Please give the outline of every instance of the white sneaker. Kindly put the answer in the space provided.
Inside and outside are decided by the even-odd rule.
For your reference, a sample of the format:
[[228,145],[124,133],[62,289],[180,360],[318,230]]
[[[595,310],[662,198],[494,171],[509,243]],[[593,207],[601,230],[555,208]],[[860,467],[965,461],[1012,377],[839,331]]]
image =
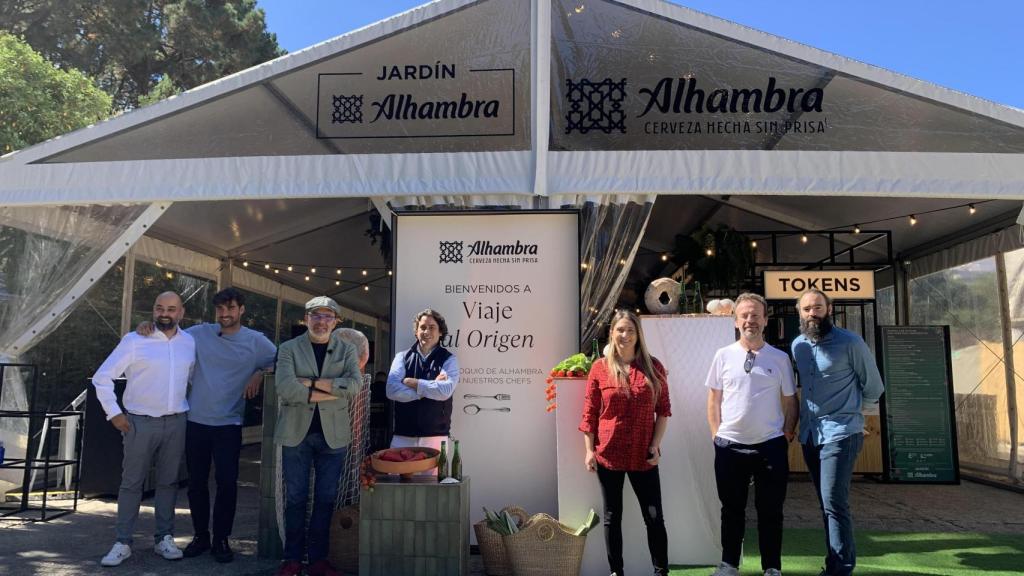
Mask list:
[[764,576],[782,576],[782,574],[780,570],[773,568],[769,568],[764,572]]
[[168,560],[178,560],[183,558],[183,551],[177,547],[172,536],[170,535],[165,535],[154,547],[154,552],[159,555]]
[[721,562],[711,576],[740,576],[737,568],[728,564],[729,563]]
[[102,558],[100,562],[102,566],[111,567],[120,565],[123,561],[131,556],[131,547],[127,544],[116,542],[108,553]]

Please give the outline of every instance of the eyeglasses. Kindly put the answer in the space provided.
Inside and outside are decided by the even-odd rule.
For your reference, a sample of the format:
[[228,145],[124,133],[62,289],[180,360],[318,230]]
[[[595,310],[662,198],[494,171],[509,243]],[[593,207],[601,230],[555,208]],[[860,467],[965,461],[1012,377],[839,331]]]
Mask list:
[[316,321],[330,321],[334,320],[338,317],[332,314],[326,314],[314,313],[308,315],[311,320]]
[[744,364],[744,371],[748,374],[750,373],[753,367],[756,355],[752,350],[748,350],[746,356]]

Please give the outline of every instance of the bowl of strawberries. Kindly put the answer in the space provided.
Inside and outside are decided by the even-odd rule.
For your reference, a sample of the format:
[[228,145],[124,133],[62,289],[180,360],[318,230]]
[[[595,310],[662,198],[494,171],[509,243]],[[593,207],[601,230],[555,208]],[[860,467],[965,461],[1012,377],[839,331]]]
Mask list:
[[437,466],[439,451],[428,447],[409,447],[407,448],[391,448],[375,452],[371,456],[371,465],[376,472],[390,474],[410,475],[431,470]]

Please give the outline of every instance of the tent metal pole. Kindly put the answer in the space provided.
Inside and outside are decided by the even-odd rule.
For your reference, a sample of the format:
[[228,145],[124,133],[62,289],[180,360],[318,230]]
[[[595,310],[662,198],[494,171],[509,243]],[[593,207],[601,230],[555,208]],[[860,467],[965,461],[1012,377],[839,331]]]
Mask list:
[[908,271],[909,262],[897,259],[893,268],[894,276],[894,289],[893,293],[894,299],[895,316],[894,320],[896,325],[909,325],[909,311],[910,301],[909,294]]
[[47,333],[54,323],[61,321],[68,310],[72,308],[87,291],[125,254],[164,212],[173,203],[169,202],[158,202],[152,204],[119,236],[107,248],[59,300],[43,313],[4,353],[15,357],[26,352],[35,342],[37,337]]
[[533,195],[548,196],[547,165],[549,143],[551,51],[551,0],[531,0],[531,81],[531,118],[533,122],[531,131],[534,171]]
[[1008,474],[1011,479],[1019,479],[1018,468],[1017,464],[1019,460],[1018,447],[1018,426],[1014,362],[1013,340],[1005,259],[1005,253],[1001,252],[995,256],[1001,320],[1003,351],[1003,359],[1007,397],[1007,416],[1009,421],[1010,441],[1010,449]]
[[134,278],[136,259],[136,250],[134,244],[125,254],[125,263],[122,290],[122,302],[120,332],[119,336],[126,334],[131,330],[133,299]]

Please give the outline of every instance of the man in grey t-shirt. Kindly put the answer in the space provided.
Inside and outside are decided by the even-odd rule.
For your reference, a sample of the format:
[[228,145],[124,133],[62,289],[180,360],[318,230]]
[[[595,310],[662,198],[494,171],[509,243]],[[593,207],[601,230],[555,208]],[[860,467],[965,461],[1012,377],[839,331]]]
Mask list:
[[[188,398],[190,408],[187,418],[185,454],[189,478],[189,502],[195,537],[184,551],[185,558],[198,556],[209,550],[218,562],[231,562],[234,556],[227,539],[232,530],[237,500],[237,484],[245,401],[258,395],[264,372],[273,369],[276,353],[276,347],[262,333],[240,325],[245,310],[244,293],[229,287],[215,294],[213,299],[217,323],[196,324],[185,331],[195,340],[196,362]],[[210,530],[210,497],[208,485],[212,460],[215,469],[216,493],[212,522],[212,541]]]

